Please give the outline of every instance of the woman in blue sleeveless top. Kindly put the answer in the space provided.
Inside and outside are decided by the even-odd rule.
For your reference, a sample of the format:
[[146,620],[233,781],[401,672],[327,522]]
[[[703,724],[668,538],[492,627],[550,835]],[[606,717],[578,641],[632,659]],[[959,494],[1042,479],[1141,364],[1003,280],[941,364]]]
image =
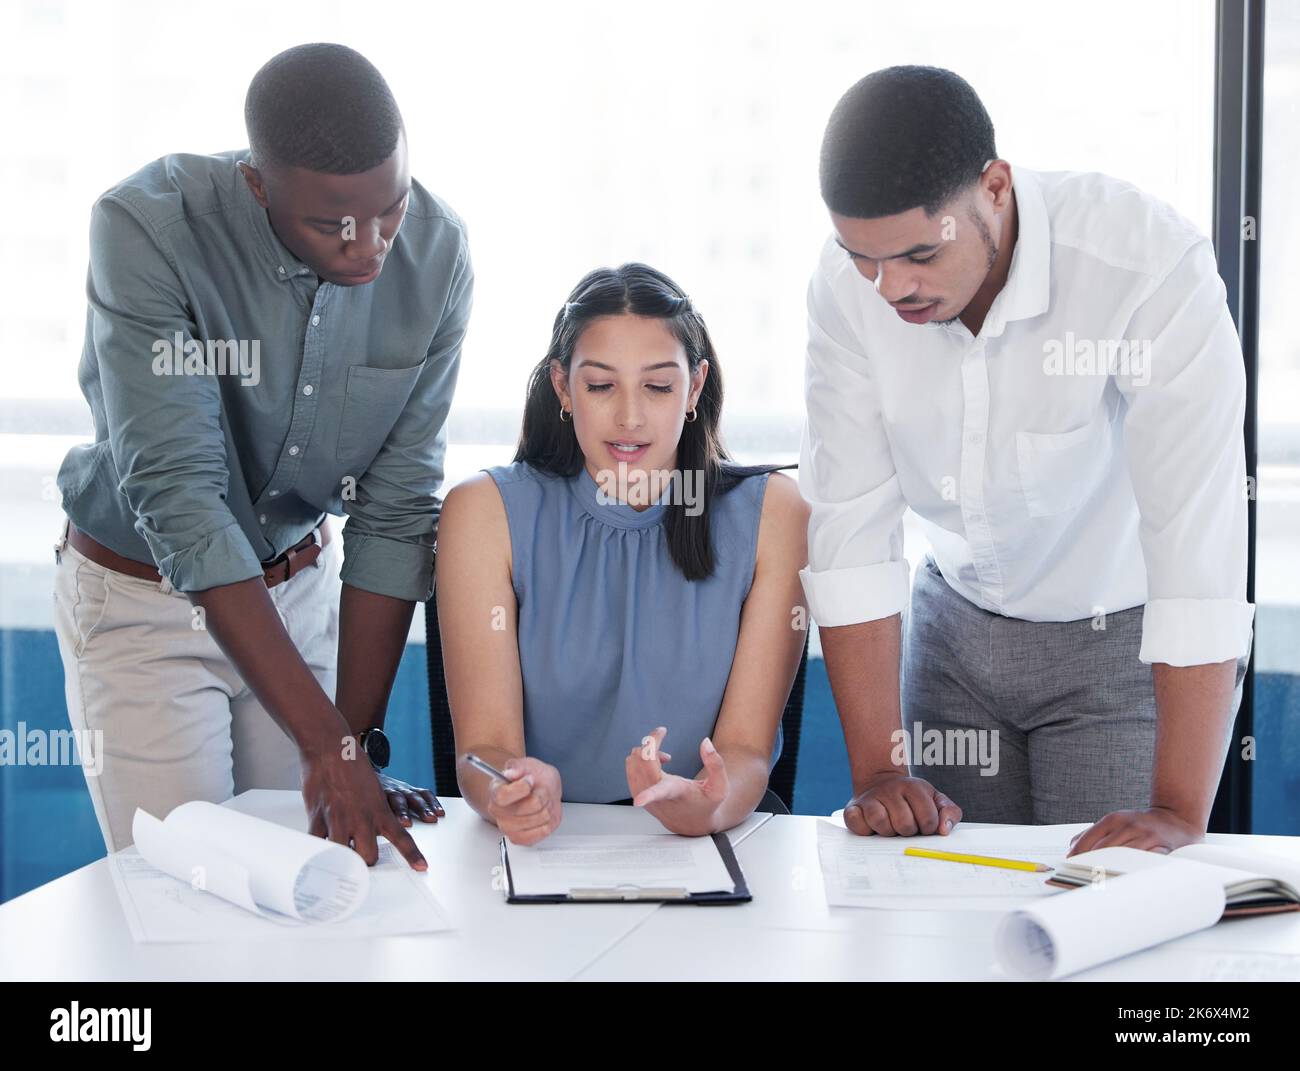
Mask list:
[[[807,612],[797,570],[806,564],[807,511],[794,480],[769,468],[741,468],[728,462],[719,437],[723,379],[703,320],[676,283],[648,266],[629,264],[591,272],[578,284],[555,320],[550,348],[531,376],[520,444],[513,464],[490,469],[456,486],[446,497],[440,518],[437,559],[438,608],[461,791],[468,802],[516,844],[534,844],[559,826],[563,802],[615,802],[630,797],[674,832],[695,836],[730,828],[747,817],[763,797],[775,755],[779,721],[801,656]],[[508,773],[505,785],[464,763],[471,752]]]

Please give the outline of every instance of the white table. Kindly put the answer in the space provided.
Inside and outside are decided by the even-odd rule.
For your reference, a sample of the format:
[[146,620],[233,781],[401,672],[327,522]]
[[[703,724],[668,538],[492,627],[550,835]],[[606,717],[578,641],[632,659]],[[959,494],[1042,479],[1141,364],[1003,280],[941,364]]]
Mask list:
[[[647,904],[509,905],[493,883],[500,836],[458,799],[447,798],[447,817],[435,825],[416,824],[412,833],[431,866],[425,879],[454,926],[454,931],[363,941],[275,941],[215,944],[135,944],[122,913],[106,860],[100,860],[0,906],[0,980],[432,980],[819,979],[830,980],[997,979],[991,951],[996,913],[887,911],[826,907],[816,852],[816,817],[760,815],[737,835],[737,854],[755,898],[749,905],[703,907]],[[1237,920],[1089,972],[1079,978],[1182,980],[1212,976],[1228,953],[1260,953],[1264,968],[1283,973],[1300,969],[1299,913]],[[658,823],[645,812],[614,806],[566,805],[563,832],[660,831]],[[227,805],[304,830],[307,822],[298,793],[252,791]],[[1300,838],[1213,836],[1209,839],[1300,855]]]
[[[993,963],[993,933],[1002,912],[878,910],[827,906],[817,851],[816,816],[775,816],[735,850],[755,900],[748,905],[711,909],[663,907],[576,976],[581,980],[975,980],[1006,980]],[[1208,980],[1233,964],[1225,958],[1232,954],[1255,954],[1263,974],[1300,980],[1300,914],[1294,913],[1224,921],[1208,930],[1070,977],[1074,980]],[[1209,834],[1207,839],[1300,857],[1300,838]],[[1032,826],[1007,827],[1007,840],[1041,840]]]

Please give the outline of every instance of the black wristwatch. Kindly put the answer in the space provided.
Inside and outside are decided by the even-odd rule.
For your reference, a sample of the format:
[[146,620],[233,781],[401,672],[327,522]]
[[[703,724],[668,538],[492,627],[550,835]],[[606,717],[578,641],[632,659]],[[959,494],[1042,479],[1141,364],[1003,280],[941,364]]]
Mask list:
[[357,736],[358,741],[373,767],[377,772],[383,769],[389,764],[391,753],[390,742],[382,730],[378,728],[371,728],[362,731]]

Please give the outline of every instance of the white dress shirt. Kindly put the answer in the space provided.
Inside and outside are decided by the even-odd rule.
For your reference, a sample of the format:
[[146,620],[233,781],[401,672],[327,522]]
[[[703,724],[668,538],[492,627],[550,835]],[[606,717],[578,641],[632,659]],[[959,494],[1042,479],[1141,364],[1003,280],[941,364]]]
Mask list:
[[1254,606],[1246,601],[1247,505],[1243,435],[1245,388],[1242,356],[1210,242],[1171,207],[1124,182],[1096,173],[1036,172],[1013,168],[1019,230],[1007,281],[974,338],[962,323],[913,325],[903,322],[833,239],[827,241],[808,291],[807,411],[798,482],[811,507],[808,567],[800,572],[811,613],[823,627],[880,619],[902,611],[909,598],[909,567],[903,556],[903,513],[909,507],[918,515],[944,579],[970,602],[993,613],[1029,621],[1072,621],[1145,605],[1140,660],[1183,666],[1238,658],[1248,651]]

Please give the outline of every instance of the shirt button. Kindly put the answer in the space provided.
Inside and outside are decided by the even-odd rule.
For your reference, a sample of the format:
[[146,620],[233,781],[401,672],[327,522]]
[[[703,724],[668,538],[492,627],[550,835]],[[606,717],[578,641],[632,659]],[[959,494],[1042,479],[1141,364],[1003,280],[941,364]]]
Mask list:
[[982,435],[977,432],[975,433],[971,433],[968,437],[968,442],[973,445],[979,445],[982,441]]
[[281,275],[286,275],[286,268],[282,265],[278,267],[278,273]]
[[288,452],[292,456],[296,456],[299,452],[299,447],[295,445],[290,447]]
[[320,320],[320,315],[313,315],[311,322],[313,326],[319,325]]
[[259,516],[259,522],[264,525],[267,521],[267,515],[263,514]]
[[313,394],[314,388],[312,385],[309,384],[304,386],[303,391],[303,395],[309,396]]
[[275,497],[279,495],[279,490],[273,489],[270,492],[270,496]]

